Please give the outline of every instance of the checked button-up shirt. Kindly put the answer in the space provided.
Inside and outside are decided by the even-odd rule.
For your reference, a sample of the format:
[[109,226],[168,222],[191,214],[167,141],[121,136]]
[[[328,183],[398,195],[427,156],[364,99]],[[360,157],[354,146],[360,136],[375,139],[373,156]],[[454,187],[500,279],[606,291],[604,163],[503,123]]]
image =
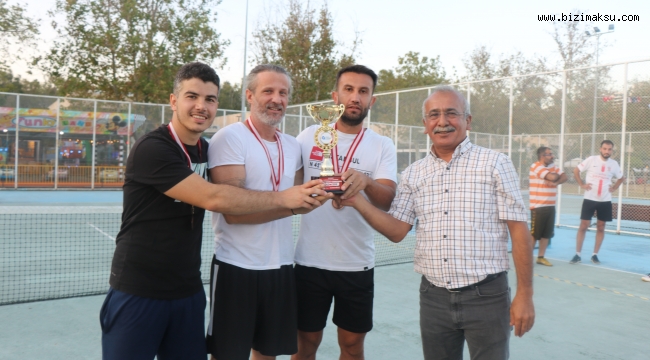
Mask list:
[[479,282],[489,274],[495,274],[509,269],[509,259],[507,253],[508,230],[506,220],[527,221],[527,210],[520,193],[518,177],[510,158],[501,153],[475,145],[466,138],[455,150],[449,163],[439,158],[431,151],[424,159],[415,162],[405,169],[389,212],[395,219],[414,225],[417,217],[414,263],[415,271],[423,275],[435,286],[455,289]]

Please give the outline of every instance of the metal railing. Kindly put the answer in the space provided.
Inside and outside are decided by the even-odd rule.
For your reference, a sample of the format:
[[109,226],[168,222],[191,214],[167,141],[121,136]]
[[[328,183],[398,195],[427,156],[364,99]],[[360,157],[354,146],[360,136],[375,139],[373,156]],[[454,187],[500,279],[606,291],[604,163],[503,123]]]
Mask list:
[[[535,160],[535,149],[540,146],[550,146],[556,154],[558,165],[568,172],[581,160],[598,152],[590,146],[606,139],[614,140],[616,153],[611,157],[618,161],[628,179],[615,195],[617,204],[650,204],[650,188],[647,184],[650,160],[650,59],[634,61],[452,84],[468,98],[473,118],[470,139],[476,144],[502,152],[510,156],[519,174],[521,187],[525,195],[528,188],[528,168]],[[64,169],[81,181],[76,182],[56,176],[40,183],[39,187],[54,188],[76,186],[93,188],[106,186],[99,178],[102,166],[122,167],[133,143],[145,133],[170,120],[172,113],[168,105],[67,98],[6,93],[0,93],[0,177],[0,187],[18,188],[32,183],[27,166],[42,166],[36,177],[47,178],[43,171],[49,166],[54,175]],[[429,137],[422,133],[422,103],[431,91],[431,86],[375,94],[377,99],[366,120],[366,126],[394,140],[397,151],[399,173],[413,162],[426,156],[431,146]],[[556,225],[574,226],[578,224],[581,190],[570,181],[559,188]],[[288,134],[296,135],[313,123],[303,104],[289,106],[280,128]],[[618,206],[618,218],[612,231],[639,234],[650,236],[650,223],[620,221],[622,206]],[[241,120],[241,110],[220,110],[213,125],[207,132],[207,136],[230,124]]]

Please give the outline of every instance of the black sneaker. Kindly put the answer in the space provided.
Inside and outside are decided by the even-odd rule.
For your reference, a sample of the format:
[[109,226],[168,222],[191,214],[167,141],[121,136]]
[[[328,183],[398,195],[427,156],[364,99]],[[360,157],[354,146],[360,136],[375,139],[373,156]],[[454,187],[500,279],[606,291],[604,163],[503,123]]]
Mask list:
[[597,256],[598,255],[594,255],[591,257],[591,261],[595,264],[600,264],[600,262]]
[[575,263],[581,262],[581,258],[580,256],[576,254],[570,261],[570,264],[577,264]]

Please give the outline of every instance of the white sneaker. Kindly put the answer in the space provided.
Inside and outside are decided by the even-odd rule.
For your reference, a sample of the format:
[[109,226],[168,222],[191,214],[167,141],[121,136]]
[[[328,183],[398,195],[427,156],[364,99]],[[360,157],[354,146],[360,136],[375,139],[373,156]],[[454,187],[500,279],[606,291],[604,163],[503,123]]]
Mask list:
[[642,277],[641,279],[646,282],[650,282],[650,273],[648,274],[647,275]]

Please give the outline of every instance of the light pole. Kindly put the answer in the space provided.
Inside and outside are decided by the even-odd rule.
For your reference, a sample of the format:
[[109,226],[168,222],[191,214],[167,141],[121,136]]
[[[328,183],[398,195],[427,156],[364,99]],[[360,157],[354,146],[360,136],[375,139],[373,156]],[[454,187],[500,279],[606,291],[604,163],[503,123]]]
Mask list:
[[606,34],[614,32],[614,25],[610,24],[608,27],[608,31],[602,33],[598,27],[593,28],[594,32],[593,34],[588,31],[585,31],[586,35],[590,37],[595,35],[596,39],[596,67],[594,68],[595,74],[595,80],[593,109],[592,130],[592,136],[591,151],[590,155],[593,155],[595,152],[595,135],[596,129],[597,107],[598,88],[599,72],[597,67],[598,63],[599,47],[599,40],[600,36]]
[[243,74],[241,86],[241,121],[244,121],[246,118],[246,107],[245,84],[246,72],[247,50],[247,38],[248,30],[247,32],[248,24],[248,0],[246,0],[246,9],[245,32],[245,46],[244,51],[243,70]]

